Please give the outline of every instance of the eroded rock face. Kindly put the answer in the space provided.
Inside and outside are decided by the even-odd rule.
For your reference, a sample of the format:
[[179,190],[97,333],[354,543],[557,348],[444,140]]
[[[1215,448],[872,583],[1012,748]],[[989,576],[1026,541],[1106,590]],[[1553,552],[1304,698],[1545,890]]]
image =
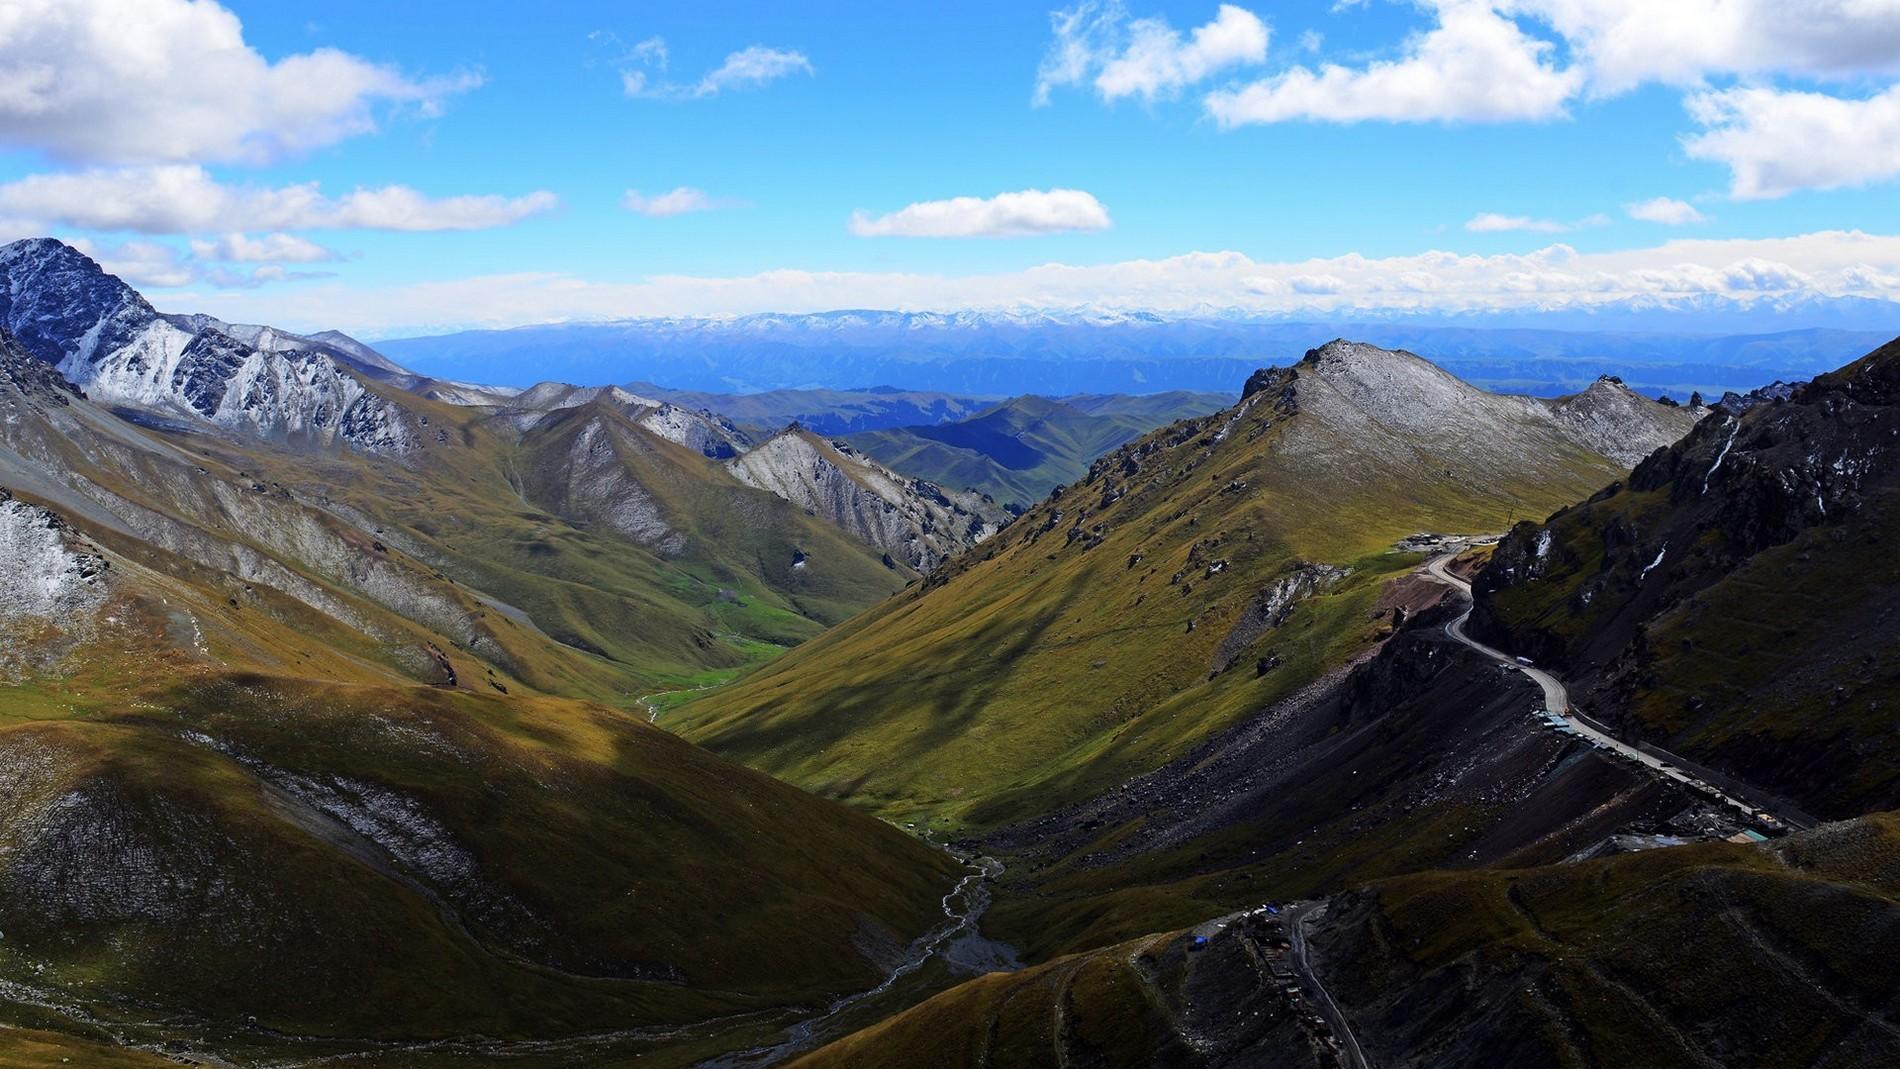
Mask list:
[[97,610],[106,598],[106,563],[101,556],[74,548],[78,541],[70,537],[61,518],[50,511],[13,499],[8,491],[0,487],[0,621],[30,617],[75,622]]
[[931,483],[902,477],[842,443],[826,441],[793,426],[726,465],[741,482],[772,493],[823,518],[870,545],[882,549],[917,571],[930,572],[951,556],[990,537],[1001,526],[1003,511],[970,493],[950,493]]

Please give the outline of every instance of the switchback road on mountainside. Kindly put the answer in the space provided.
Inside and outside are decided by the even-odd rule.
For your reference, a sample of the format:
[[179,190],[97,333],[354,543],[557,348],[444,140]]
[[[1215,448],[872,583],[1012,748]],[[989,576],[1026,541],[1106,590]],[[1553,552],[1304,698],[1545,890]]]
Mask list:
[[[1754,818],[1756,814],[1765,811],[1761,807],[1730,795],[1679,768],[1680,759],[1660,749],[1663,757],[1625,743],[1584,719],[1572,709],[1565,685],[1554,675],[1472,639],[1464,630],[1474,608],[1470,583],[1450,572],[1447,566],[1463,549],[1441,554],[1428,562],[1423,569],[1430,577],[1451,587],[1466,599],[1466,609],[1445,627],[1448,636],[1498,663],[1521,672],[1539,684],[1544,694],[1546,709],[1560,718],[1568,728],[1594,745],[1630,759],[1660,775],[1708,795]],[[1810,824],[1781,814],[1773,814],[1786,827],[1801,829]]]

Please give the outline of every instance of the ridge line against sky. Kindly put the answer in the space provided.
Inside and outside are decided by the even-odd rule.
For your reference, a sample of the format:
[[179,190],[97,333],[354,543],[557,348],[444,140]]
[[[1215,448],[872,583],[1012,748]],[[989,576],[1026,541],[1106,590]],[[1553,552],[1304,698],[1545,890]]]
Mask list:
[[311,20],[280,5],[214,0],[0,0],[0,230],[4,239],[50,233],[72,241],[169,309],[374,335],[579,319],[833,309],[1088,308],[1289,312],[1561,310],[1626,300],[1900,298],[1900,0],[1326,0],[1281,6],[1091,0],[1051,10],[980,0],[949,14],[925,4],[872,6],[819,19],[756,1],[626,11],[614,4],[562,4],[530,21],[506,4],[419,4],[399,20],[378,5],[340,0]]

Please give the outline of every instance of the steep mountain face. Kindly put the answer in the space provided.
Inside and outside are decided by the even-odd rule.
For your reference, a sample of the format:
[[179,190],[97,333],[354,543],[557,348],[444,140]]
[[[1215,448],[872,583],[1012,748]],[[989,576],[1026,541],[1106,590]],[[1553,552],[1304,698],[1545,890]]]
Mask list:
[[240,429],[276,441],[302,446],[324,446],[339,441],[371,453],[402,454],[416,449],[422,432],[402,407],[367,388],[321,346],[295,346],[266,329],[241,330],[254,338],[246,342],[206,320],[161,317],[140,295],[79,252],[53,239],[34,239],[0,246],[0,323],[35,357],[57,367],[62,375],[98,401],[217,427]]
[[969,488],[1020,510],[1040,500],[1057,486],[1080,477],[1097,457],[1162,425],[1187,415],[1202,416],[1228,406],[1227,399],[1205,405],[1192,400],[1204,395],[1187,395],[1189,399],[1144,406],[1097,397],[1083,399],[1098,410],[1093,414],[1055,400],[1038,397],[1017,397],[965,420],[851,435],[849,442],[896,470],[949,487]]
[[669,721],[689,737],[796,782],[896,817],[952,828],[996,827],[1086,799],[1156,767],[1367,652],[1388,632],[1374,614],[1386,582],[1411,571],[1419,557],[1390,551],[1396,541],[1421,530],[1498,531],[1514,517],[1582,496],[1623,470],[1538,400],[1485,394],[1411,355],[1336,342],[1292,366],[1260,373],[1239,405],[1215,416],[1179,423],[1103,456],[1084,477],[916,586],[739,683],[681,708]]
[[1009,517],[1001,509],[972,493],[947,493],[935,484],[903,477],[865,457],[846,443],[827,441],[793,425],[726,465],[741,482],[770,492],[830,522],[921,573],[928,573],[951,556],[990,538]]
[[1501,646],[1562,667],[1582,684],[1572,688],[1593,716],[1833,817],[1900,805],[1900,757],[1890,728],[1900,650],[1888,621],[1899,575],[1891,564],[1900,548],[1900,473],[1891,444],[1900,427],[1900,344],[1890,344],[1777,400],[1769,396],[1739,412],[1718,406],[1683,442],[1646,460],[1627,478],[1541,524],[1520,524],[1476,583],[1479,605],[1473,624]]

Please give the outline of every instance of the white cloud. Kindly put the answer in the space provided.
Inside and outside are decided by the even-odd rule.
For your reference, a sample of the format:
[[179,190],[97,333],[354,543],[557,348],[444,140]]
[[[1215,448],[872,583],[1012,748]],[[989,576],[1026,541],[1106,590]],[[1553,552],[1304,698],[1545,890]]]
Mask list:
[[375,129],[378,106],[410,106],[422,111],[439,111],[441,99],[481,84],[474,74],[418,80],[344,52],[327,48],[268,61],[245,42],[238,17],[211,0],[10,0],[0,6],[0,142],[40,150],[64,160],[85,163],[216,161],[257,163],[327,145]]
[[1682,200],[1661,196],[1625,205],[1626,214],[1633,219],[1665,225],[1674,226],[1705,222],[1707,218],[1692,205]]
[[242,233],[226,233],[214,240],[195,240],[189,243],[192,254],[199,259],[251,263],[312,263],[336,260],[342,258],[332,250],[303,238],[280,232],[252,238]]
[[815,75],[815,68],[801,51],[754,45],[728,54],[720,65],[691,84],[654,80],[649,72],[666,70],[670,56],[665,40],[657,36],[641,41],[618,59],[623,93],[630,97],[677,100],[711,97],[727,91],[756,88],[795,74]]
[[167,288],[187,285],[200,280],[200,274],[196,267],[185,259],[176,248],[165,243],[139,240],[108,244],[75,237],[69,244],[96,261],[107,271],[118,276],[135,287]]
[[1436,26],[1407,40],[1399,59],[1373,61],[1357,68],[1324,63],[1315,70],[1300,65],[1245,86],[1207,94],[1205,110],[1223,127],[1300,120],[1351,122],[1370,120],[1487,122],[1547,119],[1562,115],[1584,80],[1580,70],[1555,66],[1552,43],[1530,36],[1485,0],[1435,0]]
[[1252,12],[1231,4],[1220,5],[1213,20],[1192,30],[1186,38],[1161,17],[1130,19],[1121,0],[1088,0],[1050,17],[1055,38],[1040,67],[1033,100],[1044,104],[1053,88],[1090,81],[1103,100],[1111,101],[1134,95],[1149,101],[1171,96],[1227,68],[1263,62],[1269,43],[1269,28]]
[[95,230],[187,234],[253,230],[368,229],[403,231],[471,230],[503,226],[558,207],[558,198],[544,190],[516,197],[473,195],[433,198],[401,185],[357,189],[336,199],[322,194],[316,182],[275,188],[224,185],[195,164],[162,166],[34,175],[0,185],[0,218],[31,221],[41,229],[61,225]]
[[650,196],[633,189],[627,190],[623,196],[622,204],[628,210],[651,217],[668,217],[691,213],[710,211],[725,206],[729,203],[710,196],[702,190],[692,187],[680,186],[666,193]]
[[[1689,141],[1693,154],[1731,164],[1737,197],[1771,197],[1799,188],[1823,188],[1885,179],[1900,171],[1888,133],[1897,108],[1886,94],[1860,101],[1760,87],[1760,79],[1779,75],[1817,81],[1900,73],[1900,3],[1895,0],[1434,0],[1414,0],[1430,22],[1398,44],[1395,55],[1292,66],[1271,76],[1206,93],[1202,107],[1224,128],[1291,121],[1506,122],[1558,119],[1580,98],[1613,96],[1653,82],[1693,88],[1692,107],[1712,130]],[[1157,19],[1130,23],[1119,0],[1087,0],[1051,16],[1054,40],[1038,72],[1036,101],[1043,102],[1052,86],[1081,84],[1093,76],[1104,100],[1134,94],[1153,101],[1195,81],[1167,61],[1191,46]],[[1710,91],[1709,79],[1749,79],[1749,88]],[[1152,24],[1141,49],[1130,48],[1130,26]],[[1300,47],[1315,52],[1322,41],[1308,31]],[[1335,13],[1361,6],[1361,0],[1340,0]]]
[[1755,75],[1779,73],[1810,77],[1833,77],[1900,70],[1900,6],[1888,0],[1602,0],[1498,0],[1500,9],[1545,23],[1565,39],[1575,62],[1589,72],[1591,91],[1601,96],[1624,91],[1649,81],[1691,86],[1710,74]]
[[882,216],[856,211],[849,221],[850,232],[862,237],[1013,237],[1108,228],[1112,224],[1106,210],[1093,195],[1079,190],[1055,189],[1003,193],[990,198],[964,197],[916,203]]
[[1685,140],[1688,155],[1725,164],[1731,171],[1731,195],[1739,199],[1771,199],[1802,189],[1826,189],[1863,185],[1900,176],[1900,85],[1865,99],[1848,99],[1815,92],[1780,91],[1766,88],[1740,88],[1695,94],[1687,101],[1691,116],[1706,130]]
[[1474,216],[1464,224],[1464,230],[1480,233],[1518,231],[1555,233],[1570,230],[1570,225],[1552,220],[1538,219],[1522,216],[1512,216],[1490,212],[1484,212]]
[[728,55],[720,67],[709,73],[694,87],[693,96],[712,96],[729,89],[754,88],[796,73],[814,74],[814,69],[808,58],[798,51],[777,49],[755,45]]
[[[192,242],[189,255],[169,243],[145,240],[105,243],[75,237],[70,244],[99,262],[104,269],[140,289],[168,289],[204,283],[222,289],[252,289],[269,283],[334,277],[328,272],[291,271],[278,263],[262,263],[249,269],[235,270],[210,261],[242,259],[238,256],[227,256],[220,243]],[[239,245],[241,251],[257,251],[248,245]],[[243,235],[228,235],[243,242]]]
[[1559,243],[1532,252],[1481,256],[1435,251],[1376,259],[1355,254],[1294,262],[1259,261],[1235,252],[1190,253],[1169,258],[1088,265],[1049,263],[1019,271],[977,275],[779,270],[741,277],[655,276],[636,282],[598,282],[563,273],[483,276],[390,287],[319,283],[240,294],[191,293],[174,298],[180,307],[213,312],[229,319],[315,329],[332,326],[371,337],[403,332],[654,315],[711,315],[765,311],[803,312],[845,308],[933,309],[1086,308],[1190,312],[1217,306],[1270,314],[1365,310],[1440,312],[1579,308],[1622,300],[1667,300],[1715,296],[1743,300],[1804,295],[1855,295],[1900,301],[1900,236],[1828,231],[1776,239],[1677,240],[1645,248],[1585,254]]

